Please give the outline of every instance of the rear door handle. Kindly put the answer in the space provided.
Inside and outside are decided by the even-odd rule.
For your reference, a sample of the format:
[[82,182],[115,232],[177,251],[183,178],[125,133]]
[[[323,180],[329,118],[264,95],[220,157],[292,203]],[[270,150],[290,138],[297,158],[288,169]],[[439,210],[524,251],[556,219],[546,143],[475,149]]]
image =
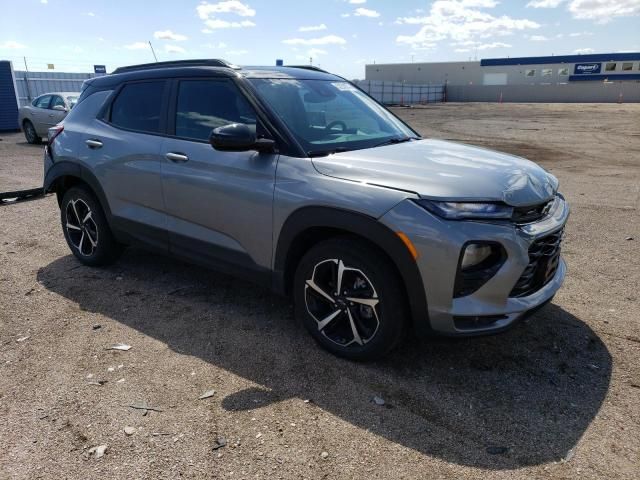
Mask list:
[[103,143],[101,141],[93,139],[89,139],[85,141],[85,142],[88,147],[92,149],[97,149],[102,147],[103,145]]
[[189,159],[187,155],[180,153],[173,152],[165,153],[165,157],[169,160],[175,163],[183,163],[188,161]]

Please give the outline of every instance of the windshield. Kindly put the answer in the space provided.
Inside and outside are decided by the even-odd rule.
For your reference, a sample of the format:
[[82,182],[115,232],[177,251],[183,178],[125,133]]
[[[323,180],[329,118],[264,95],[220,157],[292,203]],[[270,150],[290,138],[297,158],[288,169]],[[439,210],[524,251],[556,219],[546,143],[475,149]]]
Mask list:
[[262,97],[286,124],[298,141],[309,155],[325,154],[342,151],[373,147],[387,142],[416,137],[415,133],[394,116],[365,94],[347,82],[340,81],[284,79],[252,79],[251,81]]

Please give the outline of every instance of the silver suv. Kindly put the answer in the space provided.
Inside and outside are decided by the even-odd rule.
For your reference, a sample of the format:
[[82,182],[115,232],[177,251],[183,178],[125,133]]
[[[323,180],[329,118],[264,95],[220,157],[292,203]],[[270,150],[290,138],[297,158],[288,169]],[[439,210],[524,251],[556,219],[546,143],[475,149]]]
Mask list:
[[502,331],[518,319],[549,301],[562,284],[566,268],[560,256],[560,243],[569,212],[556,178],[529,160],[476,147],[421,138],[419,134],[354,85],[340,77],[309,67],[236,67],[219,59],[151,64],[120,68],[112,74],[87,81],[77,104],[62,124],[51,129],[44,159],[45,191],[55,191],[60,205],[63,233],[72,252],[84,265],[104,265],[114,261],[126,245],[137,244],[247,278],[293,298],[296,315],[320,345],[340,356],[361,360],[379,357],[394,347],[409,329],[419,334],[472,335]]

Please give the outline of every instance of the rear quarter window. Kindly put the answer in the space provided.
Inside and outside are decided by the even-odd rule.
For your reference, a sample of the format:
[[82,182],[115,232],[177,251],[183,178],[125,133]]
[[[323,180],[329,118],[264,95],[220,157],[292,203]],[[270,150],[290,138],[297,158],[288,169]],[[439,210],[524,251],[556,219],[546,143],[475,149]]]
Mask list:
[[160,133],[161,118],[165,81],[151,81],[126,84],[120,91],[111,106],[110,123],[117,127],[148,133]]

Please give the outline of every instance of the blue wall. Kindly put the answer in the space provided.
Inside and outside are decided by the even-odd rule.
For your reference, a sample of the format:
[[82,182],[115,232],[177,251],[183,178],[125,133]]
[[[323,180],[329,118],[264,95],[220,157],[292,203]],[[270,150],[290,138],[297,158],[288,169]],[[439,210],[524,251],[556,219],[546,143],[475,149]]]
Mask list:
[[15,130],[19,128],[18,121],[18,107],[10,61],[0,61],[0,131],[7,130]]

